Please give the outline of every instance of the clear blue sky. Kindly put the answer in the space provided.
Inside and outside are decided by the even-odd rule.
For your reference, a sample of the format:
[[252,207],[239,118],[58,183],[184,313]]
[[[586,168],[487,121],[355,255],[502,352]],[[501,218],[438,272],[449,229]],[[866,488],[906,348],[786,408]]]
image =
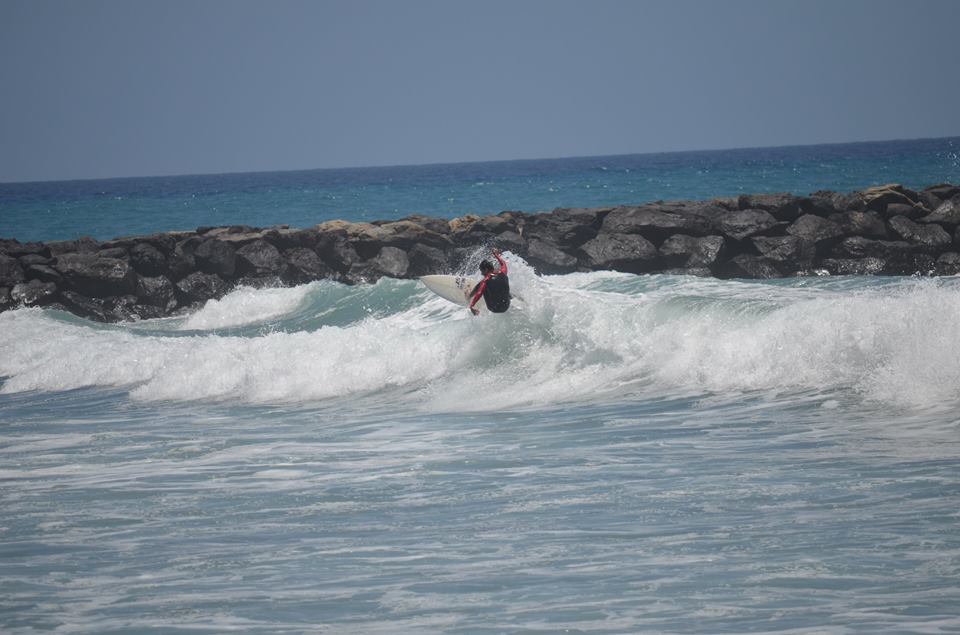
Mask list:
[[960,49],[957,45],[960,1],[950,0],[512,0],[296,1],[200,0],[0,0],[0,181],[202,173],[533,158],[948,136],[960,135]]

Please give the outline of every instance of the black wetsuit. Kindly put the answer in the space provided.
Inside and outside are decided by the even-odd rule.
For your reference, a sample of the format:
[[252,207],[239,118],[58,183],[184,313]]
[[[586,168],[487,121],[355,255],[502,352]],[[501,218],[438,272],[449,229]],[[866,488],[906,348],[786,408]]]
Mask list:
[[471,293],[472,300],[470,306],[473,307],[482,295],[488,309],[492,312],[497,313],[507,312],[511,298],[507,273],[507,264],[498,254],[497,258],[500,264],[500,271],[488,274],[481,282],[477,284]]

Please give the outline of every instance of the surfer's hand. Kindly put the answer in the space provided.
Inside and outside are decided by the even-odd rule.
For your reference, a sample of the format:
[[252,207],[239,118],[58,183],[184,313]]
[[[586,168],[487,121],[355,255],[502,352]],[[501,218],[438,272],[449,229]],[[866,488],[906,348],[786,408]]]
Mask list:
[[495,256],[500,256],[502,252],[499,248],[494,247],[492,248],[491,249],[491,253]]
[[474,316],[478,316],[479,314],[479,310],[474,307],[469,307],[469,309]]

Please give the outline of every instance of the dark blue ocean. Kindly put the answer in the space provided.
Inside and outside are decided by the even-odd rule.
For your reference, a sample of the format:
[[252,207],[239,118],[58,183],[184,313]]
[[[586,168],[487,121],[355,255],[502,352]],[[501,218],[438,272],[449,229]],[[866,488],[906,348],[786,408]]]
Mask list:
[[305,228],[330,219],[387,220],[414,214],[451,218],[468,214],[495,214],[505,210],[547,211],[557,207],[594,207],[676,199],[706,199],[743,193],[786,192],[803,195],[822,189],[848,191],[893,182],[916,188],[943,182],[960,182],[960,138],[944,139],[539,160],[283,172],[28,183],[0,183],[0,237],[15,237],[22,241],[67,239],[87,235],[100,239],[209,226],[243,224],[258,226],[281,224]]
[[[746,281],[599,272],[541,277],[516,254],[506,253],[517,303],[507,314],[473,317],[409,279],[350,287],[328,282],[273,289],[240,288],[187,316],[122,324],[97,324],[51,309],[18,309],[0,314],[0,632],[13,634],[532,633],[960,633],[960,279],[831,277]],[[840,190],[896,181],[915,188],[960,178],[959,139],[925,141],[397,168],[0,185],[0,235],[21,240],[119,236],[219,224],[308,226],[334,217],[371,220],[420,213],[441,216],[724,196],[742,192]]]

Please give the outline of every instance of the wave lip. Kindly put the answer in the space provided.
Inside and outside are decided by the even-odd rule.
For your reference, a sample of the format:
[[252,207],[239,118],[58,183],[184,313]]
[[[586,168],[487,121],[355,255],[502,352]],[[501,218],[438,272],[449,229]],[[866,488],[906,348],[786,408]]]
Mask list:
[[245,403],[294,403],[333,399],[364,399],[431,410],[476,411],[543,406],[567,402],[649,399],[672,395],[719,395],[758,391],[770,394],[824,394],[824,403],[849,398],[909,408],[948,407],[960,400],[960,362],[953,353],[960,342],[960,285],[956,280],[838,278],[743,282],[670,276],[635,276],[605,272],[539,277],[521,259],[511,256],[511,283],[520,299],[507,314],[475,318],[412,281],[388,280],[355,288],[324,281],[289,289],[239,289],[188,317],[119,326],[93,324],[49,310],[19,310],[0,314],[0,375],[6,377],[0,392],[58,391],[103,385],[127,390],[135,400],[221,400]]

